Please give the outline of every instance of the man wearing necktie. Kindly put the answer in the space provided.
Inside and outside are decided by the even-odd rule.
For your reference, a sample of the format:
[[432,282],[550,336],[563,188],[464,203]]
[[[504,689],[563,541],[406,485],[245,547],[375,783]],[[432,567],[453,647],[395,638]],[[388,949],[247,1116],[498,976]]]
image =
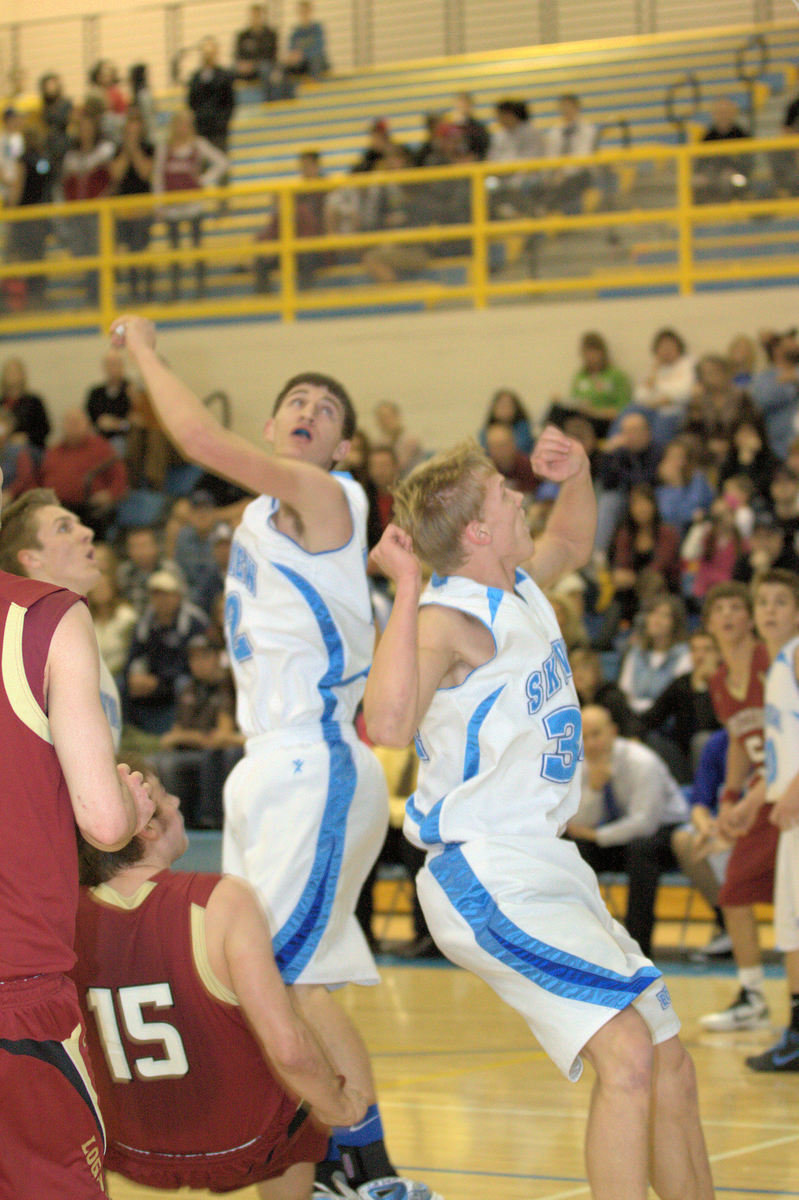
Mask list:
[[585,761],[580,805],[566,832],[575,840],[582,855],[597,873],[604,871],[624,872],[628,877],[628,901],[625,925],[646,955],[650,955],[656,891],[660,874],[679,869],[670,846],[671,831],[687,819],[688,803],[662,760],[648,746],[619,736],[608,710],[593,704],[582,710]]
[[[589,155],[595,151],[597,136],[596,126],[582,117],[580,100],[575,94],[563,94],[558,99],[560,121],[546,133],[546,153],[548,157],[563,157]],[[550,179],[549,208],[571,213],[580,211],[582,194],[592,183],[592,171],[584,165],[570,167],[561,167],[554,170]]]

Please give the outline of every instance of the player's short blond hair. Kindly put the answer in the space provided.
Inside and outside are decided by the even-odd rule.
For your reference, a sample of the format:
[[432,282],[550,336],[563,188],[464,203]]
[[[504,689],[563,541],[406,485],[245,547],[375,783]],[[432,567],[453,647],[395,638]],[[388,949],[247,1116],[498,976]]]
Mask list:
[[487,481],[497,470],[476,442],[470,439],[420,464],[394,491],[394,521],[411,536],[416,554],[440,576],[456,572],[466,559],[463,543],[463,533],[470,522],[479,519],[483,512]]

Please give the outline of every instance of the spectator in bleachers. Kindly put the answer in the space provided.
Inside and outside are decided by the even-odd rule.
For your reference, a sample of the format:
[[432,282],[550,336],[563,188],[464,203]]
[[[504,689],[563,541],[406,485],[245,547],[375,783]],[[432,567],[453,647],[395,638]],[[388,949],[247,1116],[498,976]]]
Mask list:
[[572,380],[568,399],[553,398],[549,419],[560,426],[570,415],[577,414],[589,421],[600,438],[605,437],[613,422],[631,402],[631,384],[628,376],[612,363],[605,338],[599,333],[590,331],[583,334],[580,343],[581,366]]
[[393,499],[392,490],[399,480],[399,469],[396,454],[390,444],[374,444],[369,450],[367,464],[368,478],[374,489],[374,496],[382,533],[393,518]]
[[14,424],[9,412],[0,409],[0,472],[2,472],[2,501],[4,505],[9,504],[28,487],[34,485],[36,480],[36,467],[27,447],[14,441]]
[[[110,165],[112,189],[116,195],[138,195],[151,193],[154,163],[154,147],[148,138],[143,112],[136,103],[129,107],[123,124],[120,145]],[[120,214],[116,220],[117,241],[133,254],[148,249],[153,215],[151,208],[138,213],[130,211]],[[132,265],[126,270],[132,303],[138,303],[142,296],[140,288],[140,267]],[[144,282],[144,299],[149,302],[153,299],[154,268],[149,265],[141,269]]]
[[321,22],[314,18],[310,0],[300,0],[297,7],[298,22],[291,31],[285,61],[286,69],[292,74],[300,76],[308,75],[315,79],[319,79],[331,69],[327,54],[325,29]]
[[782,333],[767,334],[764,344],[770,363],[769,367],[756,373],[751,380],[750,391],[753,400],[763,415],[768,443],[774,453],[782,460],[786,458],[794,433],[794,423],[799,406],[799,341],[795,328]]
[[400,476],[404,476],[426,457],[420,439],[405,428],[404,418],[399,405],[395,401],[383,400],[375,404],[374,413],[375,424],[380,442],[391,446],[395,455]]
[[226,778],[243,753],[243,738],[235,726],[235,697],[232,678],[222,662],[219,648],[204,634],[196,634],[187,642],[189,677],[178,686],[175,724],[159,738],[161,749],[152,756],[162,782],[167,791],[179,797],[190,827],[222,829],[222,788]]
[[143,127],[143,140],[154,144],[157,127],[157,114],[155,102],[149,82],[148,67],[146,63],[135,63],[130,66],[128,76],[130,95],[129,114],[130,108],[135,107],[140,115]]
[[517,449],[526,455],[531,454],[534,446],[534,439],[529,415],[519,395],[513,390],[506,388],[499,388],[491,398],[485,420],[479,434],[479,442],[485,449],[487,442],[487,430],[493,424],[503,424],[511,428]]
[[94,432],[85,410],[74,408],[66,411],[62,417],[62,439],[46,450],[41,465],[40,484],[56,493],[61,504],[73,511],[102,538],[113,522],[116,507],[127,491],[128,483],[125,465],[106,438]]
[[51,183],[54,187],[60,179],[63,159],[69,146],[69,130],[73,107],[72,101],[63,94],[63,84],[60,74],[49,72],[41,77],[39,84],[41,99],[41,117],[45,132],[44,141],[45,156],[51,164]]
[[[546,131],[544,145],[545,154],[547,158],[590,155],[594,152],[597,140],[597,127],[583,117],[579,97],[571,92],[558,97],[559,120],[556,125]],[[581,207],[582,196],[592,182],[592,170],[584,165],[573,167],[559,167],[548,174],[546,184],[546,202],[548,207],[570,213],[578,212]]]
[[235,78],[249,82],[259,82],[266,89],[271,71],[277,62],[278,54],[278,35],[276,30],[268,24],[268,11],[266,4],[256,3],[249,7],[249,24],[235,35],[232,56]]
[[164,556],[156,531],[148,527],[134,527],[127,530],[125,537],[125,554],[117,569],[116,578],[120,593],[132,606],[140,617],[149,602],[148,580],[156,570],[165,571],[179,577],[179,571],[176,565]]
[[710,735],[702,748],[691,788],[691,823],[676,829],[672,835],[672,847],[682,873],[686,875],[715,912],[716,927],[708,943],[695,957],[702,962],[709,958],[728,957],[732,950],[732,942],[724,927],[724,919],[718,904],[718,897],[730,855],[730,845],[718,834],[717,819],[719,796],[724,785],[728,737],[726,729],[721,729]]
[[604,871],[625,872],[628,878],[627,910],[624,925],[646,955],[650,956],[656,893],[660,874],[678,869],[671,847],[672,832],[688,818],[688,806],[680,788],[661,759],[646,745],[619,737],[608,711],[592,704],[582,711],[584,755],[581,798],[578,810],[567,826],[567,833],[575,841],[582,855],[598,874]]
[[709,680],[720,665],[718,650],[712,637],[702,629],[697,629],[689,636],[690,669],[675,676],[645,710],[639,712],[639,718],[649,734],[646,740],[664,759],[680,785],[691,783],[698,763],[700,754],[709,733],[720,728],[710,697]]
[[461,137],[465,146],[475,161],[482,161],[487,157],[490,145],[491,135],[486,125],[479,120],[474,114],[473,96],[470,92],[464,91],[456,94],[454,98],[454,112],[453,121],[460,132]]
[[89,88],[86,96],[95,98],[101,103],[103,111],[101,122],[104,134],[114,139],[118,136],[129,102],[128,97],[121,86],[118,69],[110,59],[100,59],[89,73]]
[[2,132],[0,132],[0,192],[7,201],[9,189],[16,177],[16,165],[24,150],[23,124],[21,115],[13,106],[7,106],[3,112],[2,121]]
[[[298,238],[323,236],[327,231],[327,204],[329,193],[323,190],[297,191],[294,197],[295,234]],[[311,285],[317,272],[335,261],[332,252],[316,250],[297,254],[296,259],[297,280],[302,288]],[[279,269],[280,262],[277,253],[259,255],[254,259],[255,289],[259,294],[271,291],[271,274]],[[301,152],[298,157],[298,172],[301,179],[311,182],[322,179],[321,157],[318,151],[309,149]],[[270,241],[280,237],[280,214],[276,207],[255,240]]]
[[[419,228],[436,223],[441,214],[436,211],[435,197],[428,184],[383,184],[370,191],[370,206],[374,213],[374,224],[377,229]],[[362,262],[368,274],[378,283],[393,283],[401,277],[415,276],[423,273],[429,262],[431,253],[429,247],[422,243],[405,243],[394,242],[369,247],[363,255]],[[386,171],[401,171],[414,167],[410,151],[405,147],[394,144],[382,161],[380,169]]]
[[[744,542],[750,538],[754,526],[756,510],[752,503],[755,498],[754,486],[751,478],[744,474],[730,476],[725,479],[721,487],[720,499],[733,515],[735,526]],[[758,497],[756,503],[758,511],[762,511],[764,506]]]
[[729,363],[733,374],[733,382],[737,388],[748,388],[753,376],[757,361],[757,344],[755,340],[746,334],[741,333],[734,336],[730,342],[726,352],[726,359]]
[[662,519],[682,533],[695,521],[706,515],[714,498],[714,493],[704,473],[696,467],[691,440],[684,438],[678,438],[667,445],[657,469],[658,483],[656,490],[657,507]]
[[209,492],[200,489],[192,492],[188,498],[189,502],[188,520],[178,534],[175,542],[174,559],[186,582],[188,597],[191,602],[210,614],[212,602],[218,592],[218,570],[211,539],[213,531],[218,522],[213,498]]
[[123,670],[127,661],[133,630],[137,620],[136,610],[121,595],[118,589],[115,572],[104,571],[88,595],[89,608],[92,615],[101,655],[113,676],[119,676]]
[[719,478],[722,484],[729,476],[744,474],[751,480],[754,490],[754,502],[762,506],[767,503],[771,479],[781,460],[769,446],[764,421],[757,412],[739,419],[731,430],[731,446],[725,462],[721,466]]
[[[49,203],[52,187],[52,168],[45,152],[43,131],[38,124],[31,122],[24,127],[22,151],[13,164],[13,173],[10,177],[6,197],[6,207],[13,208]],[[6,255],[9,261],[41,261],[45,255],[46,240],[51,228],[50,220],[40,216],[29,220],[8,222],[6,238]],[[45,300],[48,277],[44,274],[31,274],[20,278],[21,293],[17,307],[41,307]],[[7,303],[12,306],[8,290],[13,280],[7,279],[2,281]]]
[[799,556],[791,541],[787,540],[784,528],[771,511],[763,511],[756,514],[754,527],[748,544],[739,555],[733,568],[732,579],[748,584],[761,572],[775,567],[799,574]]
[[597,467],[597,478],[600,488],[598,500],[598,524],[595,542],[598,552],[606,554],[618,523],[625,509],[630,488],[637,483],[647,483],[655,487],[657,480],[657,469],[661,454],[653,439],[649,421],[641,412],[629,411],[620,417],[617,431],[608,437]]
[[[540,131],[535,128],[528,104],[524,100],[506,99],[497,103],[495,110],[497,127],[492,131],[488,155],[489,160],[499,163],[541,159],[544,153],[544,142]],[[491,196],[491,210],[493,215],[503,218],[510,218],[532,211],[541,191],[539,176],[528,172],[521,172],[513,175],[503,174],[498,180]]]
[[426,132],[426,138],[413,153],[413,162],[417,167],[440,166],[447,161],[443,152],[438,135],[438,130],[444,126],[444,118],[440,112],[429,112],[424,115],[423,121]]
[[485,446],[488,456],[496,469],[505,479],[510,488],[525,495],[529,495],[535,492],[538,482],[531,465],[529,456],[518,449],[512,427],[500,422],[494,422],[487,427],[485,437]]
[[189,678],[188,643],[193,637],[207,632],[209,624],[208,616],[185,599],[183,581],[169,570],[159,569],[148,577],[148,605],[135,627],[128,658],[125,681],[128,700],[128,719],[136,727],[150,733],[163,734],[174,724],[178,691]]
[[[799,159],[795,150],[779,150],[771,152],[768,156],[771,166],[778,195],[795,195],[799,181]],[[788,104],[784,113],[780,135],[793,138],[799,133],[799,93]]]
[[713,586],[730,580],[744,542],[737,526],[735,511],[721,496],[712,502],[708,519],[694,523],[686,535],[681,548],[682,580],[682,591],[691,611],[696,612],[706,594]]
[[[215,145],[196,133],[193,114],[190,109],[184,108],[176,111],[172,118],[166,140],[157,147],[153,175],[153,190],[158,193],[167,193],[175,191],[196,191],[216,185],[227,170],[228,159]],[[201,246],[203,221],[207,210],[207,202],[199,198],[165,204],[159,211],[166,224],[170,245],[175,249],[180,245],[182,224],[188,224],[192,246]],[[174,301],[180,297],[181,265],[176,262],[171,265],[171,297]],[[196,294],[200,298],[205,292],[205,263],[198,259],[195,263]]]
[[633,711],[640,715],[645,713],[673,680],[691,670],[691,662],[684,606],[677,595],[660,594],[648,601],[643,608],[641,631],[634,639],[624,656],[618,682]]
[[641,720],[630,708],[625,695],[614,680],[606,678],[600,653],[589,647],[579,647],[569,656],[576,688],[581,706],[597,705],[607,710],[620,735],[625,738],[639,738],[642,732]]
[[662,328],[654,336],[651,347],[654,361],[650,371],[634,390],[634,404],[647,413],[651,421],[654,441],[662,448],[674,435],[680,427],[695,384],[695,357],[689,353],[682,337],[671,328]]
[[795,546],[799,527],[799,474],[786,463],[776,469],[770,485],[770,496],[772,508],[775,517],[784,529],[788,543]]
[[681,431],[693,433],[704,440],[712,430],[719,429],[731,431],[738,420],[757,411],[747,394],[734,383],[732,365],[725,357],[714,354],[707,354],[698,359],[695,370],[696,380],[692,396],[687,407]]
[[187,103],[194,115],[195,130],[198,136],[205,139],[227,156],[230,124],[235,106],[235,92],[231,72],[219,65],[219,44],[214,37],[204,37],[200,49],[201,60],[200,65],[190,78],[187,97]]
[[679,585],[679,534],[674,528],[661,520],[652,484],[636,483],[630,490],[627,510],[616,531],[608,558],[614,590],[613,598],[605,613],[599,643],[601,648],[609,648],[614,634],[628,630],[640,608],[648,599],[667,590],[677,592]]
[[[75,136],[63,159],[61,181],[65,201],[95,200],[107,195],[111,187],[110,163],[115,153],[114,143],[103,131],[100,111],[88,104],[78,115],[75,126]],[[71,253],[76,257],[97,255],[99,247],[98,216],[93,212],[69,217],[63,221],[64,235]],[[96,305],[99,294],[98,272],[90,269],[85,278],[88,305]]]
[[44,401],[38,394],[28,391],[27,369],[21,359],[13,357],[6,360],[0,373],[0,410],[7,412],[12,417],[14,426],[13,436],[15,443],[28,445],[37,460],[41,457],[51,427]]
[[368,172],[377,169],[391,149],[393,145],[388,121],[383,118],[376,118],[370,124],[367,131],[367,144],[360,157],[353,166],[352,171],[356,173]]
[[111,348],[102,359],[104,379],[89,389],[86,399],[86,411],[96,432],[109,439],[120,455],[124,457],[125,438],[130,426],[129,418],[131,406],[130,385],[125,373],[125,358],[120,351]]
[[[753,162],[752,155],[732,153],[723,155],[697,158],[694,163],[694,198],[696,203],[710,203],[741,198],[745,197],[750,185]],[[722,97],[713,105],[711,123],[702,138],[702,143],[713,143],[751,138],[751,132],[741,124],[738,106],[731,97]]]

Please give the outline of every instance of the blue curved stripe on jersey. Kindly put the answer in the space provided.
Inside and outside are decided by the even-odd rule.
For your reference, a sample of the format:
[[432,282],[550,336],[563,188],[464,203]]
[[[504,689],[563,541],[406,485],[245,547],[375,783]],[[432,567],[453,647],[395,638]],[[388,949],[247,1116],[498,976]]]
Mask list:
[[475,710],[468,724],[466,736],[466,747],[464,759],[463,776],[464,781],[471,779],[479,771],[480,757],[479,736],[482,725],[494,704],[506,686],[503,684],[481,702]]
[[441,576],[434,572],[431,577],[430,582],[432,587],[438,588],[444,585],[447,581],[449,577],[447,576]]
[[460,848],[453,845],[429,862],[429,868],[452,904],[469,925],[479,946],[490,955],[547,991],[565,998],[622,1010],[655,981],[661,978],[661,973],[652,964],[640,968],[631,976],[626,976],[572,955],[531,936],[504,915],[469,864]]
[[490,587],[487,590],[491,623],[493,625],[496,614],[505,595],[504,590],[500,588]]
[[322,597],[304,577],[284,565],[272,563],[295,586],[309,606],[317,622],[329,660],[328,669],[317,685],[324,704],[321,732],[329,752],[328,791],[317,840],[313,863],[303,891],[291,915],[273,939],[275,957],[284,980],[288,985],[296,980],[313,955],[326,929],[334,898],[343,856],[347,815],[356,788],[357,776],[351,749],[340,737],[337,724],[331,719],[336,707],[336,698],[331,688],[343,683],[344,650],[341,638],[332,616]]

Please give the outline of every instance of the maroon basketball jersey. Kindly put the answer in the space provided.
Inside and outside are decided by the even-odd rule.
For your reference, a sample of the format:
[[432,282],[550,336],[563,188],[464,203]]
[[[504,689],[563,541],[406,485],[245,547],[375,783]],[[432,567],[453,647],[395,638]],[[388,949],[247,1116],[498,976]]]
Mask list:
[[78,873],[74,815],[69,795],[51,738],[44,691],[44,674],[51,638],[64,613],[80,599],[74,592],[0,572],[0,841],[0,981],[69,971],[74,962],[74,930],[78,893]]
[[[297,1119],[298,1100],[285,1091],[270,1070],[232,995],[224,996],[205,959],[204,909],[221,876],[162,870],[127,901],[106,884],[80,893],[76,944],[78,962],[74,972],[86,1021],[107,1135],[106,1166],[149,1186],[223,1189],[270,1177]],[[320,1130],[319,1157],[326,1144]]]
[[727,665],[723,664],[713,676],[709,684],[710,695],[717,718],[726,728],[731,739],[737,740],[744,748],[753,767],[760,768],[764,760],[764,749],[763,714],[765,677],[769,667],[768,653],[764,644],[759,642],[755,646],[751,659],[749,676],[744,694],[736,696],[729,690]]

